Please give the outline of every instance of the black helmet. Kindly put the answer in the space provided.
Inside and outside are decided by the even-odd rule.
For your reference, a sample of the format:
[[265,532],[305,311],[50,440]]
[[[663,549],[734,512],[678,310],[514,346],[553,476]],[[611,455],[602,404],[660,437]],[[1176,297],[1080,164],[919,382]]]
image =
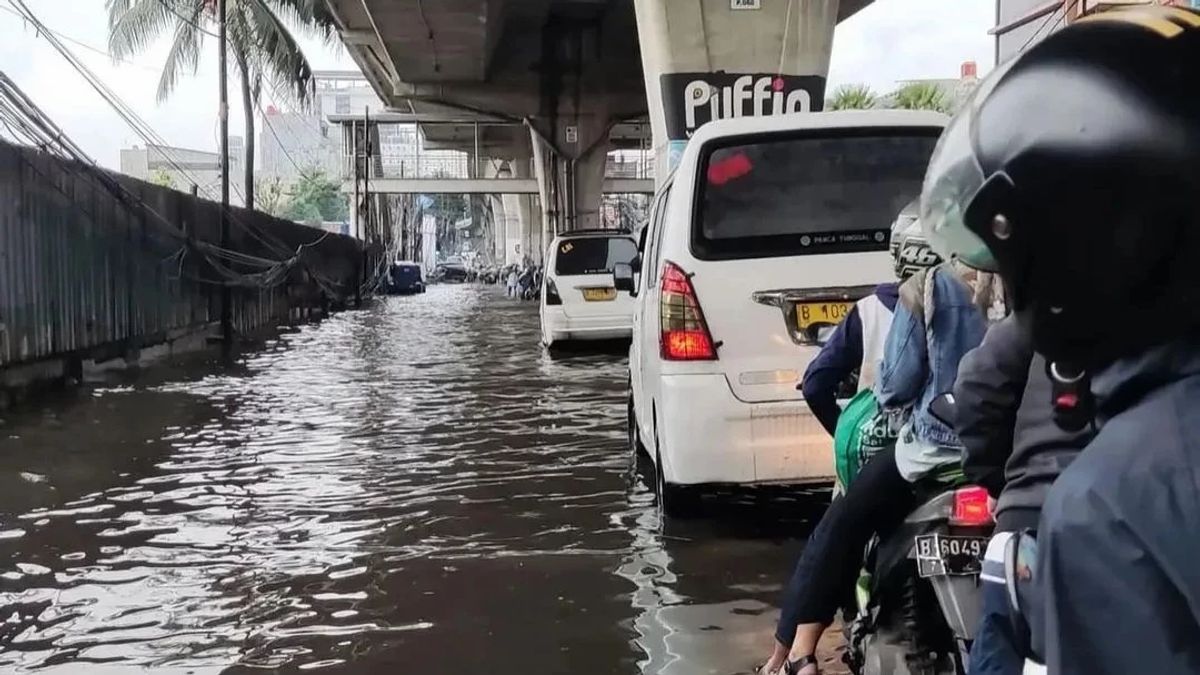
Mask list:
[[921,219],[937,252],[975,267],[999,271],[1008,286],[1014,308],[1031,316],[1036,347],[1052,362],[1073,365],[1076,373],[1174,338],[1200,326],[1200,108],[1195,66],[1200,65],[1200,14],[1186,9],[1148,6],[1107,12],[1087,17],[1049,37],[990,74],[945,131],[931,160],[922,193]]

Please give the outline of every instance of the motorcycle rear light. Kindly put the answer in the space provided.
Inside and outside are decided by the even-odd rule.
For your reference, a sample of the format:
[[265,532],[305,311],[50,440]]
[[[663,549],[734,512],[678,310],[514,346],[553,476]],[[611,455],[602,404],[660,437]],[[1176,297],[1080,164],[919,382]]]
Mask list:
[[991,524],[993,520],[989,507],[989,501],[988,494],[985,488],[977,486],[971,486],[956,490],[955,494],[953,511],[948,523],[957,526],[982,526]]
[[674,263],[665,262],[660,282],[661,296],[660,301],[661,353],[662,359],[674,361],[717,360],[716,346],[707,325],[689,276]]
[[545,302],[547,306],[558,305],[562,305],[562,300],[555,283],[552,279],[546,279],[545,282]]

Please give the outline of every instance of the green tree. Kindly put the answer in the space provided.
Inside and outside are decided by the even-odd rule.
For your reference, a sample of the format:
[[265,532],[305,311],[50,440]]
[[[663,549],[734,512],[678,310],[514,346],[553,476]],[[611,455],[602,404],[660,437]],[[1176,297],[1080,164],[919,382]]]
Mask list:
[[276,217],[283,217],[288,206],[290,200],[283,183],[277,176],[268,179],[256,181],[255,188],[258,209],[263,212]]
[[304,173],[293,186],[290,200],[283,216],[301,222],[329,221],[342,222],[349,219],[349,205],[347,197],[340,190],[340,184],[318,169]]
[[826,104],[827,110],[854,110],[875,108],[878,98],[868,85],[862,84],[848,84],[840,86]]
[[149,182],[159,186],[171,189],[178,189],[178,185],[173,176],[164,170],[160,168],[151,173],[149,177]]
[[[227,41],[229,56],[240,74],[241,95],[245,119],[245,177],[244,194],[247,208],[254,208],[255,113],[264,83],[294,98],[298,104],[307,105],[312,99],[312,69],[288,25],[323,34],[326,39],[332,39],[334,24],[323,2],[312,0],[227,0]],[[197,72],[205,38],[213,38],[217,31],[216,2],[212,0],[106,0],[109,22],[109,47],[115,59],[129,58],[148,50],[162,37],[170,37],[170,46],[158,84],[158,99],[163,101],[172,93],[182,76]]]
[[916,110],[930,110],[945,113],[949,113],[952,107],[952,102],[943,90],[933,83],[917,83],[906,84],[893,94],[893,107],[901,109]]

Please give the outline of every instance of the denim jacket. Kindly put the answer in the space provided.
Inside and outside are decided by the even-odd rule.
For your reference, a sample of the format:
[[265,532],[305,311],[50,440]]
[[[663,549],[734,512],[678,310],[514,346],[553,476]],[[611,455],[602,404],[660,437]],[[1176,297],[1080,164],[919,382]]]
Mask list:
[[[876,392],[879,404],[885,411],[907,418],[897,445],[897,459],[902,474],[911,479],[912,470],[905,471],[904,463],[923,465],[929,468],[960,459],[962,446],[954,431],[929,413],[929,404],[940,394],[952,392],[962,356],[981,343],[988,326],[987,316],[972,300],[972,290],[960,280],[947,262],[906,281],[902,289],[886,344]],[[925,457],[901,457],[915,452]]]

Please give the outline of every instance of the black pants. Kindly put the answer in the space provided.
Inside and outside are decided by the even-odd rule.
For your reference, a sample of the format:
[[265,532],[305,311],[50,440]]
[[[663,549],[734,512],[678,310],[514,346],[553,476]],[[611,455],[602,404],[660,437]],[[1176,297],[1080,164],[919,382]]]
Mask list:
[[843,496],[834,500],[812,533],[796,566],[782,601],[782,612],[776,631],[776,639],[789,648],[795,637],[797,625],[809,623],[831,623],[836,610],[852,591],[862,566],[865,544],[875,532],[889,532],[904,519],[916,505],[913,486],[900,475],[896,466],[894,450],[889,448],[872,457],[862,468]]

